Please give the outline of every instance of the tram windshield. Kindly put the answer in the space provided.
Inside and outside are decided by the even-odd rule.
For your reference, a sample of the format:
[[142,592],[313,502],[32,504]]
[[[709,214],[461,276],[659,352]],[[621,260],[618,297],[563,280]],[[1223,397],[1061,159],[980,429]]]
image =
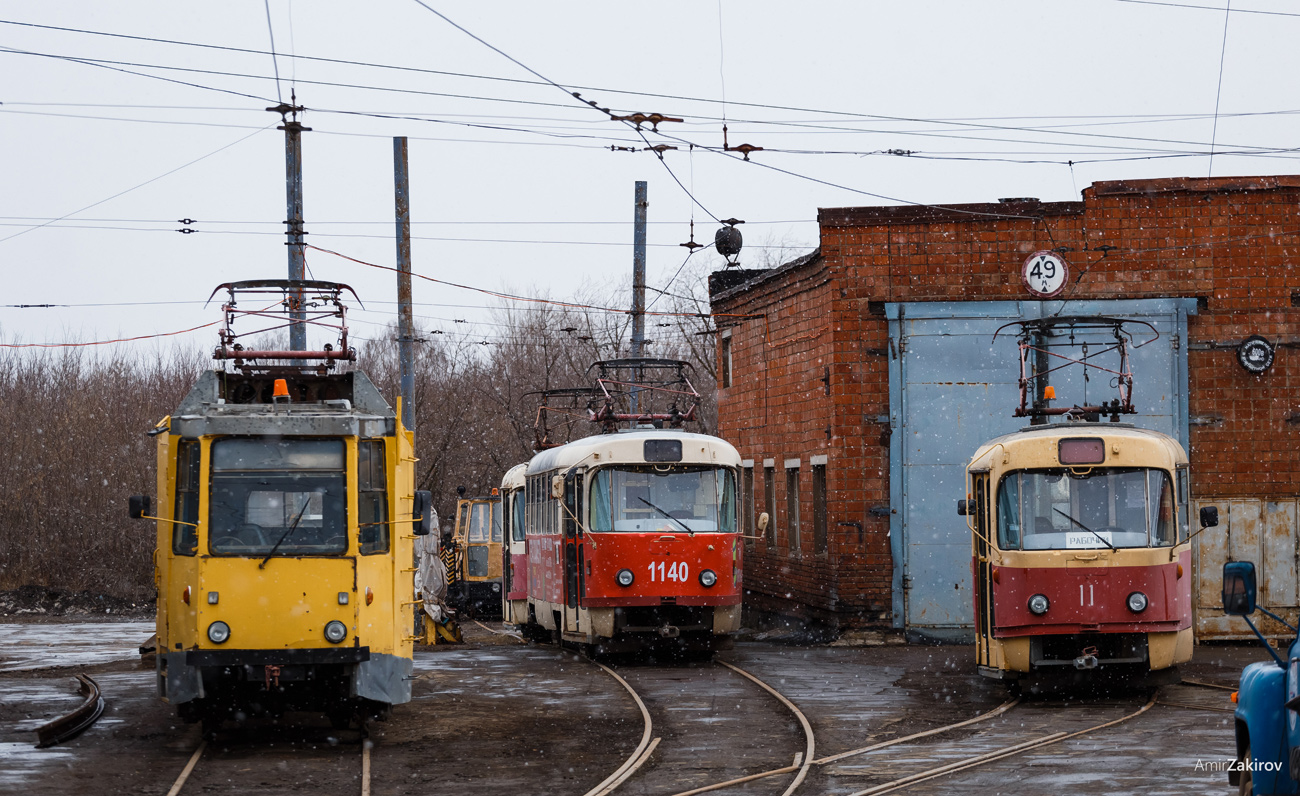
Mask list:
[[502,531],[500,511],[500,504],[496,501],[483,501],[473,503],[469,517],[468,538],[469,543],[486,543],[491,542],[500,543],[502,539]]
[[213,555],[264,556],[319,555],[342,554],[347,550],[346,513],[345,447],[342,439],[229,438],[215,441],[212,446],[212,471],[208,533]]
[[590,531],[661,532],[734,532],[736,528],[736,487],[734,473],[724,467],[658,466],[602,468],[593,476],[590,494]]
[[1058,468],[1012,472],[1003,478],[998,488],[997,511],[998,542],[1001,549],[1038,550],[1156,547],[1173,545],[1175,538],[1174,491],[1170,476],[1162,470],[1142,468],[1095,468],[1080,473]]

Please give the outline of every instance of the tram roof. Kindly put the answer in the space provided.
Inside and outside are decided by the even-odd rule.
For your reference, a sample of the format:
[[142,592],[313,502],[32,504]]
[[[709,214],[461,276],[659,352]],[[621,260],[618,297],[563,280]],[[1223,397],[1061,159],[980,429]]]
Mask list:
[[598,466],[609,464],[633,464],[644,463],[645,442],[649,440],[680,440],[682,444],[682,458],[680,462],[662,462],[666,464],[705,464],[735,467],[740,465],[740,455],[731,444],[715,436],[674,430],[656,429],[637,429],[587,437],[536,454],[527,466],[527,474],[531,475],[583,464]]
[[1059,440],[1070,438],[1100,438],[1112,441],[1124,439],[1149,443],[1151,453],[1159,452],[1167,460],[1152,463],[1170,467],[1187,464],[1189,459],[1181,444],[1173,437],[1158,431],[1137,427],[1127,423],[1074,423],[1054,423],[1027,427],[989,440],[982,445],[971,458],[969,469],[982,469],[992,462],[984,461],[996,447],[1013,450],[1026,447],[1041,448],[1045,443],[1053,448]]
[[522,488],[525,483],[525,477],[528,467],[528,463],[522,463],[512,467],[506,471],[502,478],[501,485],[502,492]]

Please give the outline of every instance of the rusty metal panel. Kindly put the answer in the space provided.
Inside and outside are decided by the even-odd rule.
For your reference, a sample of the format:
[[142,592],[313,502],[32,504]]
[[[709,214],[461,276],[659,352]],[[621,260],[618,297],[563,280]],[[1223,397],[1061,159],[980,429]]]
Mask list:
[[1236,499],[1228,501],[1228,536],[1230,561],[1249,561],[1255,564],[1257,570],[1262,570],[1261,552],[1262,501],[1255,499]]
[[1260,601],[1266,607],[1279,613],[1281,609],[1297,607],[1297,535],[1296,531],[1297,509],[1295,500],[1277,502],[1268,501],[1263,504],[1262,540],[1260,580]]
[[1194,565],[1196,572],[1196,605],[1198,609],[1198,620],[1216,612],[1221,616],[1221,571],[1228,558],[1228,531],[1230,518],[1226,503],[1214,500],[1193,501],[1191,516],[1197,517],[1201,508],[1207,506],[1218,506],[1220,511],[1220,526],[1203,530],[1195,537]]
[[[1204,505],[1217,505],[1220,510],[1220,527],[1205,530],[1196,538],[1196,636],[1199,641],[1254,638],[1245,622],[1238,618],[1225,616],[1221,610],[1221,570],[1226,560],[1249,561],[1256,565],[1259,588],[1259,605],[1294,621],[1300,601],[1297,582],[1297,557],[1300,547],[1297,543],[1298,514],[1296,501],[1267,502],[1259,499],[1204,500],[1196,501],[1192,516]],[[1257,614],[1256,620],[1263,623],[1262,629],[1268,636],[1282,633],[1281,627]]]

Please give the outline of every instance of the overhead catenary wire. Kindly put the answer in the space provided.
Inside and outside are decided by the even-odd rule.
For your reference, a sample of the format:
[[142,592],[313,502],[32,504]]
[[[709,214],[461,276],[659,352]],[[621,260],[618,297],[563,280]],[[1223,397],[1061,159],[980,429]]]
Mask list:
[[172,169],[105,198],[59,217],[49,222],[32,226],[8,236],[0,239],[0,244],[51,224],[57,221],[61,221],[132,192],[158,181],[233,147],[271,128],[275,125],[267,125],[230,143]]
[[[578,309],[583,309],[622,315],[630,314],[631,310],[624,308],[605,307],[577,302],[567,302],[528,296],[516,295],[448,281],[413,272],[412,276],[433,283],[481,293],[503,299],[536,303]],[[305,248],[338,257],[360,265],[383,270],[397,272],[395,267],[373,263],[306,243]],[[762,317],[761,315],[724,313],[709,313],[655,312],[645,311],[646,315],[670,317],[711,317],[715,316],[738,317]]]
[[1223,34],[1216,92],[1214,117],[1207,171],[1207,178],[1212,177],[1215,142],[1217,138],[1217,132],[1220,102],[1222,93],[1222,86],[1226,52],[1229,22],[1231,15],[1231,0],[1227,0],[1223,28]]
[[[1032,131],[1040,128],[987,125],[991,121],[1054,118],[1088,118],[1054,116],[938,117],[930,119],[788,105],[731,100],[725,100],[729,106],[819,114],[838,117],[878,121],[983,126],[993,129]],[[299,60],[423,74],[428,74],[522,85],[556,85],[545,78],[535,81],[522,79],[326,57],[294,54],[288,57]],[[105,37],[256,55],[269,55],[268,51],[256,49],[135,35],[0,19],[0,24]],[[717,105],[720,99],[667,93],[635,91],[611,87],[573,85],[573,89],[656,99],[665,99]],[[1148,2],[1147,4],[1223,11],[1217,7]],[[1238,9],[1233,9],[1232,13],[1272,14],[1282,16],[1300,16],[1296,14]],[[557,103],[537,103],[559,107],[574,107]],[[1118,0],[1137,3],[1145,0]],[[1272,113],[1292,113],[1296,111],[1277,111]],[[1187,114],[1171,114],[1178,117]]]

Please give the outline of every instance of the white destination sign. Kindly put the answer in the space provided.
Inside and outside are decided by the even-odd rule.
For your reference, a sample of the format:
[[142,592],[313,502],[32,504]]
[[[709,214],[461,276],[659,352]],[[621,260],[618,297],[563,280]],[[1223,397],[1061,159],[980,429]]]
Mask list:
[[1094,533],[1079,531],[1071,531],[1066,534],[1066,547],[1070,549],[1079,548],[1093,548],[1106,547],[1112,544],[1111,532],[1105,531]]

